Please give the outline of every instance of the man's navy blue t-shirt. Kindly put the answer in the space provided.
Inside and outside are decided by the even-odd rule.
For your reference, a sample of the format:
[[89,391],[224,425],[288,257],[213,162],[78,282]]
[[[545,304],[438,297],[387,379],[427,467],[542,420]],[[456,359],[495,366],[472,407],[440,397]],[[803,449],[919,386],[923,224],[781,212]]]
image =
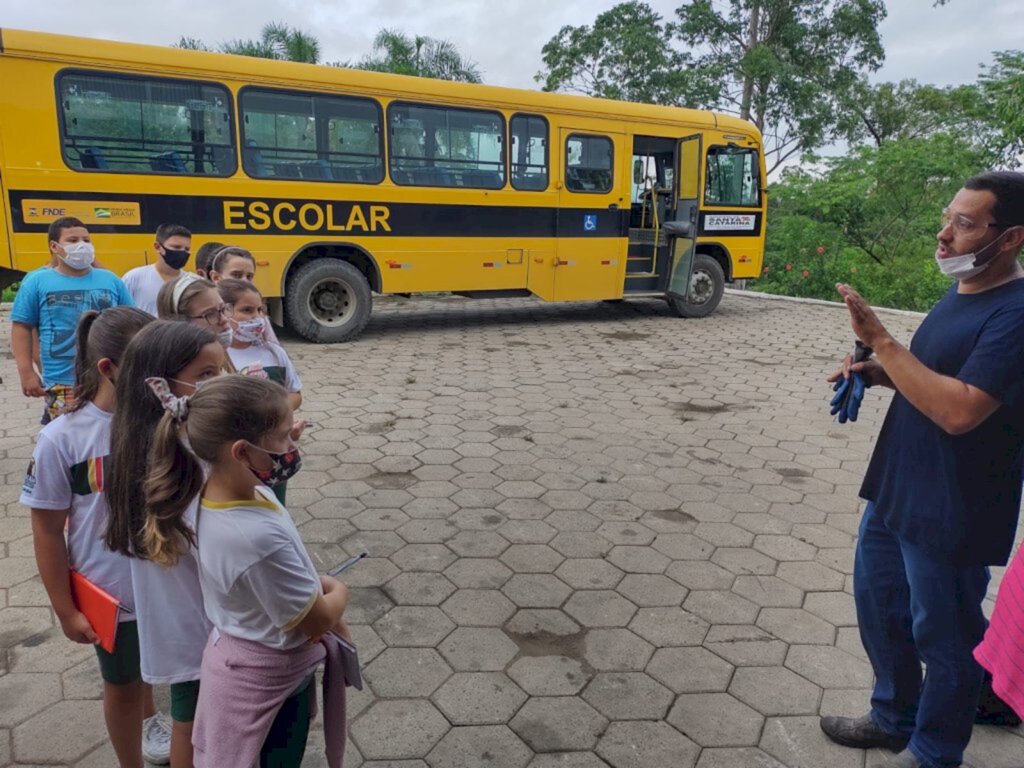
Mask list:
[[926,367],[980,389],[1002,403],[996,412],[974,430],[956,437],[945,432],[897,392],[886,416],[859,495],[873,502],[892,532],[912,543],[925,546],[941,558],[957,564],[1006,564],[1011,551],[1020,507],[1024,460],[1024,278],[979,294],[958,294],[955,285],[931,311],[913,337],[910,350]]

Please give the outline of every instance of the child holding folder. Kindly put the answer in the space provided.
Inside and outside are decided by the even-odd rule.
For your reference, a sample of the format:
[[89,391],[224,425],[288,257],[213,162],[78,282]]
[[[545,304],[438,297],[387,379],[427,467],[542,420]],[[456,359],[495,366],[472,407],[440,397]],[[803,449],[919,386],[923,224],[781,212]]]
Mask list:
[[[71,410],[42,429],[22,490],[21,503],[30,506],[36,558],[42,580],[65,635],[74,642],[94,644],[104,685],[103,698],[107,729],[120,765],[124,768],[142,768],[144,754],[142,737],[145,718],[148,732],[160,728],[149,687],[141,679],[138,635],[133,611],[134,601],[129,560],[103,546],[109,514],[104,492],[105,470],[109,465],[110,431],[120,356],[132,337],[154,318],[130,306],[85,312],[77,329],[76,385]],[[167,762],[167,733],[145,749],[145,758]]]

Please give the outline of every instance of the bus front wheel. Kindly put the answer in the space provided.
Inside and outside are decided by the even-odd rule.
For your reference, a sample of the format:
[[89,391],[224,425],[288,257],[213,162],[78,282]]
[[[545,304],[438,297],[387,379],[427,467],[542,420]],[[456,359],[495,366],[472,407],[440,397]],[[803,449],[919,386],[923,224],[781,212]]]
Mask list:
[[361,333],[368,321],[371,312],[372,294],[366,277],[353,265],[334,258],[320,258],[301,265],[289,280],[284,303],[289,326],[307,340],[319,343],[337,343],[352,340]]
[[685,300],[677,296],[670,295],[666,298],[669,306],[676,315],[686,318],[699,318],[708,316],[716,309],[724,293],[725,278],[721,265],[711,256],[704,254],[696,254],[688,292]]

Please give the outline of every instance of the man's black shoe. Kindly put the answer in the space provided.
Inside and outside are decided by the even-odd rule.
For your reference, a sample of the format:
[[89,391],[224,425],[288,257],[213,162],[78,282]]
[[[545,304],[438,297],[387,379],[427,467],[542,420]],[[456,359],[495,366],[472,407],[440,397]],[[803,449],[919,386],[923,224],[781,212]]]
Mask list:
[[865,749],[874,748],[881,748],[896,752],[902,751],[906,746],[909,740],[903,737],[891,735],[881,730],[873,721],[869,713],[858,718],[828,716],[820,718],[820,727],[829,739],[843,746]]
[[1015,727],[1021,724],[1021,719],[1009,705],[999,698],[992,688],[992,676],[986,673],[975,715],[974,722],[978,724]]

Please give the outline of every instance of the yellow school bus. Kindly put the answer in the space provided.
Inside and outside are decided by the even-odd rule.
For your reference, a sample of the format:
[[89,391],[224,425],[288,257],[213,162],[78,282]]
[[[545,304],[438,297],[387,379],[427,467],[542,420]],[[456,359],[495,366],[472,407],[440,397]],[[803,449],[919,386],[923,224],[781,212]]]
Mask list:
[[103,265],[119,273],[154,260],[153,232],[160,223],[181,223],[194,231],[193,247],[209,240],[243,246],[257,255],[257,284],[267,298],[273,318],[313,341],[341,342],[357,337],[370,316],[372,295],[450,292],[468,296],[534,295],[546,301],[616,300],[636,296],[662,296],[681,317],[704,317],[716,308],[726,282],[759,276],[764,248],[766,199],[762,138],[751,123],[715,113],[200,52],[1,29],[0,51],[0,285],[47,262],[46,226],[59,215],[76,215],[90,227]]

